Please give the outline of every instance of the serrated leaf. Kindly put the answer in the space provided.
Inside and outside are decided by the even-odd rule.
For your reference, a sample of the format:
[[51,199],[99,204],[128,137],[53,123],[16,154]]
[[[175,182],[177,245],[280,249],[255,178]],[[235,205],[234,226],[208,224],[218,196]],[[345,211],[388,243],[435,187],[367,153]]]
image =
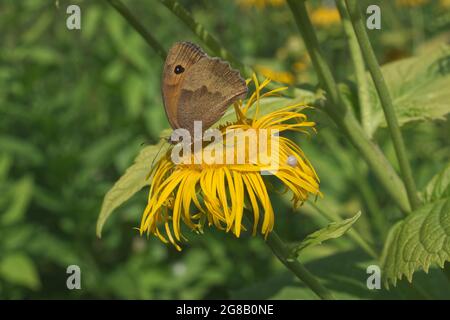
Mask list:
[[309,235],[299,244],[294,247],[291,252],[290,259],[295,259],[300,253],[300,252],[306,248],[318,245],[327,240],[337,238],[341,236],[351,228],[353,224],[357,221],[361,214],[359,211],[356,215],[351,218],[347,219],[337,222],[330,223],[327,227],[321,229]]
[[450,196],[450,162],[443,170],[432,178],[426,187],[423,193],[423,197],[426,202],[430,202],[445,198]]
[[[401,125],[411,121],[433,119],[443,119],[446,114],[450,112],[450,90],[447,89],[450,87],[450,47],[446,45],[443,49],[431,54],[423,55],[404,59],[384,65],[381,69],[392,98],[398,120]],[[369,121],[366,128],[369,135],[372,136],[379,126],[386,127],[385,119],[377,93],[373,83],[369,75],[369,91],[371,106]]]
[[39,276],[34,263],[29,257],[23,254],[19,253],[15,253],[3,257],[0,261],[0,277],[9,282],[13,284],[20,285],[27,287],[34,290],[38,289],[40,287],[40,283]]
[[129,167],[126,171],[106,194],[104,198],[101,210],[97,222],[96,232],[98,237],[101,237],[101,232],[104,224],[114,210],[130,198],[145,186],[150,184],[151,179],[146,179],[150,171],[152,162],[156,162],[160,156],[164,154],[164,145],[165,141],[161,140],[157,145],[148,146],[142,149],[138,156],[136,158],[133,165]]
[[384,282],[388,288],[390,282],[395,286],[398,281],[405,275],[409,282],[412,282],[413,273],[421,268],[427,273],[431,264],[436,264],[442,268],[445,262],[450,260],[450,198],[446,198],[423,206],[409,215],[402,221],[392,227],[387,238],[383,251],[382,258],[381,257]]

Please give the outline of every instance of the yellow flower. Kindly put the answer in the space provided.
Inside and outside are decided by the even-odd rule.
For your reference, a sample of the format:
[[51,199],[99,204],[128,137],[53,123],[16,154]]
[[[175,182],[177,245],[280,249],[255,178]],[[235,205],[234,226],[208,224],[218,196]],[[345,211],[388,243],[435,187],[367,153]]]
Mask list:
[[403,7],[414,7],[421,6],[429,2],[429,0],[396,0],[396,4]]
[[440,6],[443,8],[450,8],[450,0],[440,0]]
[[314,24],[318,26],[328,26],[333,25],[340,22],[340,16],[338,11],[335,7],[331,7],[323,6],[313,10],[311,14],[311,19],[313,23]]
[[[202,233],[204,223],[230,233],[230,230],[237,238],[245,228],[242,223],[245,208],[252,212],[253,220],[253,236],[259,230],[265,237],[272,231],[275,221],[274,213],[264,175],[269,172],[285,186],[285,192],[291,190],[293,206],[299,206],[311,195],[320,195],[318,178],[313,168],[300,148],[293,141],[280,135],[268,134],[268,145],[278,142],[278,150],[269,156],[276,159],[268,168],[266,163],[262,163],[259,152],[256,161],[239,164],[209,164],[203,160],[197,164],[193,161],[200,155],[195,151],[187,157],[193,162],[175,164],[172,160],[171,153],[175,147],[171,146],[162,158],[155,164],[150,173],[153,179],[150,188],[148,202],[143,214],[139,233],[153,234],[166,243],[170,242],[180,251],[179,242],[184,238],[181,231],[181,220],[189,229]],[[254,75],[255,91],[244,105],[241,100],[234,105],[237,120],[233,123],[228,123],[217,127],[224,135],[231,130],[254,131],[259,137],[265,129],[274,132],[294,131],[308,133],[314,130],[315,123],[308,121],[306,115],[299,112],[308,107],[303,104],[294,104],[258,117],[260,102],[286,88],[278,88],[264,93],[260,92],[271,81],[267,79],[260,85]],[[224,148],[230,147],[237,152],[240,145],[223,141],[220,146]],[[245,159],[248,160],[250,145],[258,144],[259,138],[245,145]]]
[[308,67],[308,64],[303,61],[299,60],[296,62],[295,62],[293,66],[296,71],[299,72],[305,71]]
[[291,85],[295,83],[295,79],[294,75],[290,72],[286,71],[277,71],[265,66],[255,66],[256,70],[262,74],[265,77],[278,82]]
[[310,64],[310,60],[309,55],[305,54],[301,56],[293,65],[294,70],[299,73],[303,72],[308,68]]
[[247,9],[253,7],[255,7],[259,9],[264,9],[265,7],[272,6],[277,7],[282,6],[285,2],[285,0],[236,0],[237,4],[241,7]]

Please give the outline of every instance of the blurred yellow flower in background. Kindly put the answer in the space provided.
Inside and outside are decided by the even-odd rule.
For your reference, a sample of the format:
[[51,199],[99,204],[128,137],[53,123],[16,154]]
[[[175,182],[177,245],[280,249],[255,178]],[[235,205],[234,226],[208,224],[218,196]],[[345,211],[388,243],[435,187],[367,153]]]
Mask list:
[[308,54],[303,54],[293,65],[294,70],[299,73],[304,71],[309,67],[311,62]]
[[296,61],[293,65],[294,69],[298,72],[300,72],[306,70],[308,68],[308,64],[301,60]]
[[336,24],[340,22],[340,16],[338,10],[334,7],[322,6],[312,10],[311,15],[311,19],[313,23],[314,24],[318,26],[328,26]]
[[[182,220],[189,229],[201,233],[205,223],[218,229],[233,233],[238,238],[244,229],[242,222],[245,207],[253,216],[253,236],[259,230],[265,237],[273,230],[275,218],[265,179],[262,172],[264,167],[259,161],[243,164],[209,164],[204,162],[187,164],[173,164],[171,157],[172,145],[165,154],[153,167],[149,175],[153,179],[150,188],[148,202],[143,214],[139,233],[152,234],[165,243],[171,242],[178,250],[182,250],[178,243],[183,239],[180,223]],[[266,98],[275,95],[286,88],[278,88],[264,93],[260,92],[271,81],[267,79],[260,85],[254,75],[255,91],[244,105],[241,100],[234,105],[237,121],[223,125],[218,128],[224,134],[227,129],[255,130],[259,134],[259,129],[274,130],[279,132],[292,131],[307,133],[314,130],[315,123],[307,120],[307,116],[299,111],[308,107],[303,104],[297,104],[285,107],[258,117],[260,102]],[[271,173],[285,186],[285,192],[291,191],[293,206],[299,206],[311,195],[320,195],[318,177],[300,147],[286,137],[276,136],[279,144],[277,155],[277,170]],[[248,116],[250,108],[255,111],[252,117]],[[269,134],[269,145],[274,136]],[[197,157],[194,151],[192,158]],[[235,150],[238,145],[234,145]]]
[[446,8],[450,8],[450,0],[440,0],[440,2],[439,2],[441,7]]
[[253,7],[255,7],[259,9],[263,9],[269,6],[277,7],[281,6],[285,4],[285,0],[236,0],[237,4],[241,7],[247,9]]
[[266,66],[264,66],[258,65],[260,66],[255,66],[255,69],[265,77],[275,81],[278,82],[291,85],[295,83],[295,77],[291,72],[285,71],[278,71]]
[[424,5],[428,3],[430,1],[428,0],[396,0],[396,4],[403,7],[415,7]]

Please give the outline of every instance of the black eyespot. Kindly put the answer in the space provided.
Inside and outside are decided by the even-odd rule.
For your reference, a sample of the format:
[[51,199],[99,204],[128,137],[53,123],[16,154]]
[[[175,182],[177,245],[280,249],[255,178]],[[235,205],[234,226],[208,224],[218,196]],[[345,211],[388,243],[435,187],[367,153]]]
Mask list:
[[180,65],[177,65],[174,70],[174,71],[176,74],[180,74],[180,73],[184,72],[185,69]]

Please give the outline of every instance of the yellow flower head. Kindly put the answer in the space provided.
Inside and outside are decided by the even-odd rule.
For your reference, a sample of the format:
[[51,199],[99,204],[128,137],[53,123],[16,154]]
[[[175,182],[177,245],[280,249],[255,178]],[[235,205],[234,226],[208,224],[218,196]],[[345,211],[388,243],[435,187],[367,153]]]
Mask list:
[[428,0],[396,0],[397,5],[404,7],[415,7],[424,5],[430,1]]
[[237,4],[241,7],[247,9],[253,7],[260,9],[270,6],[278,7],[283,5],[285,1],[286,0],[236,0]]
[[439,3],[442,8],[447,9],[445,8],[450,8],[450,0],[440,0],[440,2]]
[[[148,202],[143,214],[139,233],[153,234],[166,243],[170,242],[180,251],[179,243],[183,238],[181,230],[181,221],[193,231],[202,232],[204,224],[212,225],[221,230],[230,231],[238,238],[244,229],[242,222],[245,208],[252,212],[253,220],[253,236],[259,230],[266,237],[274,227],[274,213],[268,191],[265,174],[271,174],[284,184],[286,191],[291,191],[293,206],[300,206],[310,195],[319,195],[319,180],[313,168],[300,148],[291,140],[281,135],[285,131],[294,131],[307,133],[314,130],[315,123],[308,121],[306,115],[300,112],[307,107],[303,104],[295,104],[258,117],[260,102],[267,97],[275,95],[286,88],[278,88],[264,93],[260,92],[271,81],[267,79],[260,85],[254,75],[255,91],[244,105],[241,100],[234,105],[237,121],[217,127],[224,136],[232,130],[236,132],[256,132],[254,139],[245,145],[245,163],[228,163],[219,164],[204,160],[195,162],[200,155],[195,151],[187,156],[192,162],[174,163],[171,155],[176,146],[170,146],[168,150],[151,170],[152,181],[149,193]],[[277,151],[270,154],[271,164],[263,161],[258,147],[257,157],[248,162],[251,155],[249,149],[261,142],[262,132],[279,132],[280,135],[271,134],[267,135],[267,146],[278,145]],[[234,161],[242,145],[231,143],[225,140],[218,145],[225,150],[231,148]],[[214,141],[200,151],[206,150]],[[249,109],[254,115],[249,117]],[[224,155],[216,153],[216,158]]]
[[265,66],[260,65],[262,66],[256,66],[256,70],[260,73],[265,77],[278,82],[291,85],[295,83],[295,79],[294,75],[290,72],[286,71],[278,71]]
[[334,7],[322,6],[318,8],[313,10],[311,14],[311,19],[313,23],[314,24],[318,26],[328,26],[336,24],[340,22],[340,16],[338,10]]

